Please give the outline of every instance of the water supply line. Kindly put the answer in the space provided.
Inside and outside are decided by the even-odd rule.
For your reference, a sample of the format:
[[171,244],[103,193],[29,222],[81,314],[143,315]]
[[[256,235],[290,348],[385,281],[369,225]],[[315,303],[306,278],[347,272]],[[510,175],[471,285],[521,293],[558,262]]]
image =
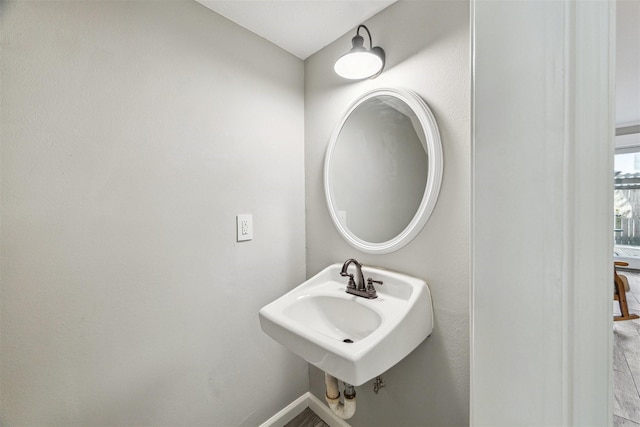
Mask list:
[[338,386],[338,379],[325,372],[326,394],[326,400],[331,410],[338,416],[343,419],[349,419],[355,414],[356,408],[356,402],[355,398],[356,394],[354,386],[345,383],[344,402],[340,402],[340,392]]

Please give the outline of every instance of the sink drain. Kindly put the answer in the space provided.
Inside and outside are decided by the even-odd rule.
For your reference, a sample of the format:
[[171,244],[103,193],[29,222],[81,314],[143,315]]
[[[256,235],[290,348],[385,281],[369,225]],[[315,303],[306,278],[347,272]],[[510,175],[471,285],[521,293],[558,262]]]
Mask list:
[[345,343],[353,343],[354,341],[348,338],[347,338],[342,341]]

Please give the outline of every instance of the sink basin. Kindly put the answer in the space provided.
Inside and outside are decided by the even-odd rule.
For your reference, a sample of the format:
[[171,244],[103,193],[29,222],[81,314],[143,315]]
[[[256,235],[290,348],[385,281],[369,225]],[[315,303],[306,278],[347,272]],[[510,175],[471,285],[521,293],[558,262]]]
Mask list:
[[351,300],[325,295],[314,295],[300,298],[296,303],[289,306],[284,310],[284,315],[297,323],[303,324],[309,329],[333,339],[342,340],[349,339],[355,342],[368,336],[380,326],[382,321],[381,316],[374,310],[362,304],[354,304]]
[[415,349],[433,330],[432,304],[429,288],[423,280],[384,269],[362,266],[363,277],[383,281],[384,285],[375,285],[379,296],[372,300],[346,293],[346,279],[340,276],[341,264],[333,264],[292,290],[259,310],[260,323],[264,332],[282,345],[320,369],[345,382],[358,386],[388,370]]

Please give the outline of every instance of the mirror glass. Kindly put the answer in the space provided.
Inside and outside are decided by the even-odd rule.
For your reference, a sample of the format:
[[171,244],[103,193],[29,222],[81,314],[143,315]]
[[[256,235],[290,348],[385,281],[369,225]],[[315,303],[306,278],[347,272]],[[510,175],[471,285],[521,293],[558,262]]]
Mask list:
[[427,221],[435,205],[442,177],[442,152],[439,134],[435,120],[426,103],[416,94],[410,91],[394,89],[377,89],[360,97],[349,107],[332,135],[325,161],[325,189],[328,207],[334,224],[345,239],[356,248],[371,253],[386,253],[400,248],[414,238]]

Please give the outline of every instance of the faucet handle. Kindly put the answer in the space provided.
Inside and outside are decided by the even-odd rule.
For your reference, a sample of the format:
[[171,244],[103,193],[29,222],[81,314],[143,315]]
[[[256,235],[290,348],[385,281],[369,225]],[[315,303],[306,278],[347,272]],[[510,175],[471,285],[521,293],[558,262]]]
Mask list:
[[368,278],[367,281],[366,291],[370,293],[375,294],[376,292],[375,287],[373,286],[373,282],[374,283],[381,285],[383,284],[383,281],[379,280],[373,280],[372,278]]
[[349,279],[347,285],[348,288],[355,289],[356,287],[353,274],[350,274],[345,272],[341,272],[340,275],[344,277],[349,277]]

